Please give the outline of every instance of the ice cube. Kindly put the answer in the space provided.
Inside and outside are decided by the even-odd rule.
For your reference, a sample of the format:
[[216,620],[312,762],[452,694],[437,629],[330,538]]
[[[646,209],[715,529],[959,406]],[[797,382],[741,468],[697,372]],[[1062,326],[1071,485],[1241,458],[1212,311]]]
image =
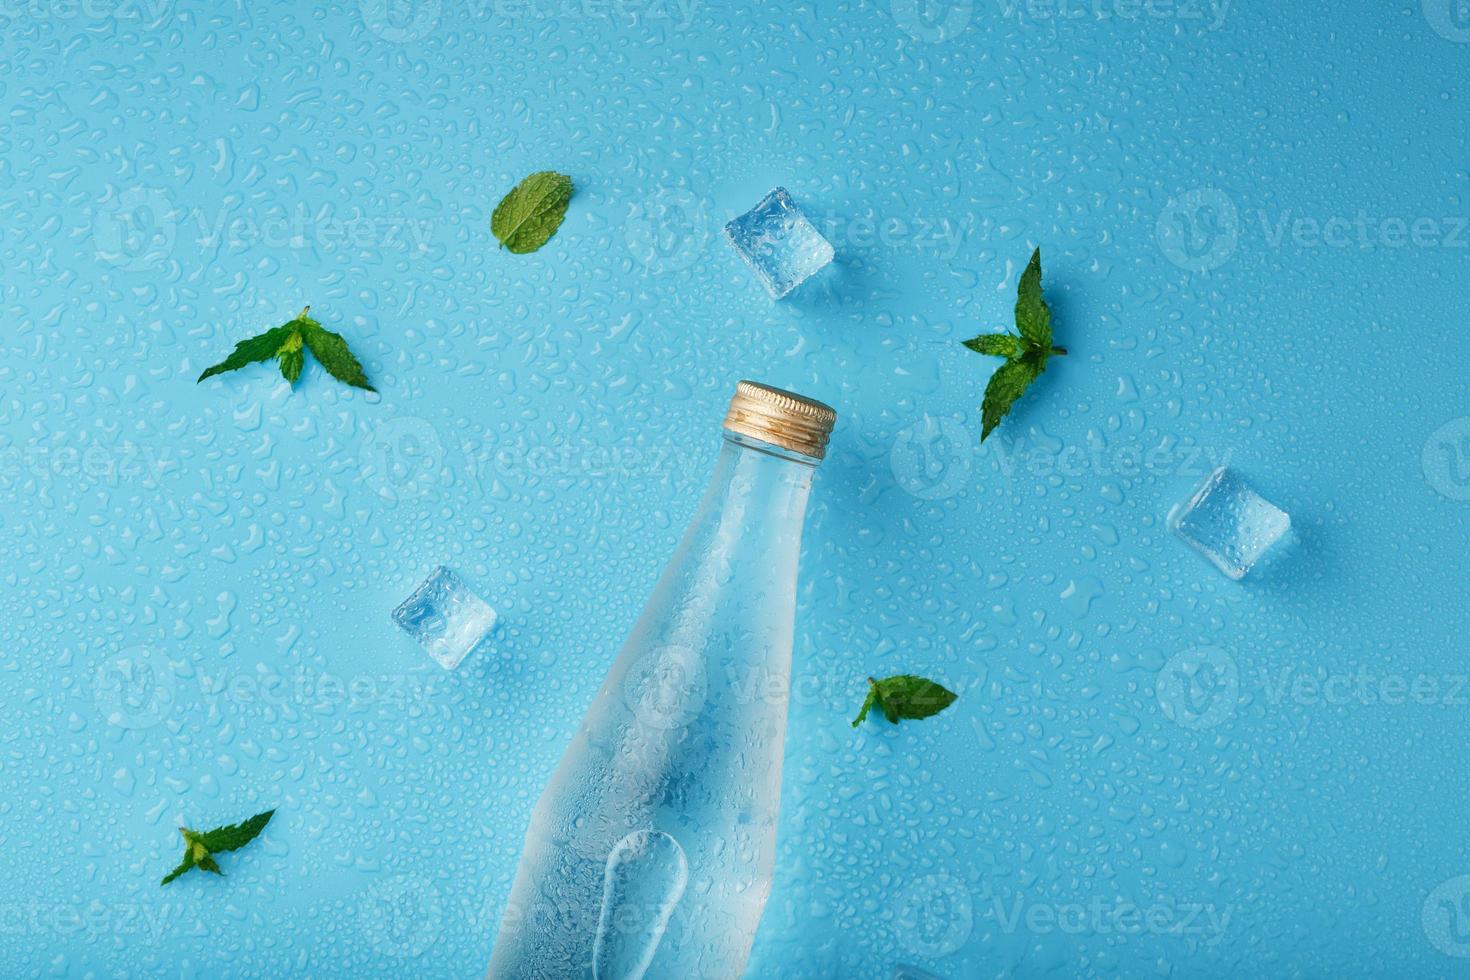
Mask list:
[[459,576],[445,566],[436,567],[423,584],[392,613],[394,621],[423,645],[432,658],[447,670],[453,670],[493,629],[498,618],[494,609],[466,586]]
[[1232,579],[1241,579],[1264,553],[1281,539],[1291,527],[1289,515],[1261,497],[1228,467],[1221,466],[1212,472],[1188,500],[1175,506],[1168,515],[1167,523],[1170,528]]
[[834,256],[833,248],[806,216],[784,188],[777,187],[752,209],[728,223],[724,230],[732,245],[751,267],[773,299],[779,299],[830,263]]

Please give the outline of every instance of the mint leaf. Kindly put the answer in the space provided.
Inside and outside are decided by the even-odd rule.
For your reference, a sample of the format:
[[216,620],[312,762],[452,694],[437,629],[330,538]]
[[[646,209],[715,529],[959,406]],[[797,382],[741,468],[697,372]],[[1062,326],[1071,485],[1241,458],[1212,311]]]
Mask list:
[[256,838],[274,815],[274,809],[256,815],[241,823],[222,826],[202,833],[182,826],[180,832],[186,843],[185,853],[180,863],[162,879],[161,885],[166,885],[195,867],[222,877],[223,873],[213,854],[237,850]]
[[915,720],[929,717],[942,711],[956,700],[957,695],[937,683],[918,676],[905,674],[892,676],[881,680],[869,678],[869,694],[852,726],[857,727],[865,720],[870,709],[876,704],[890,723],[896,724],[901,720]]
[[982,335],[962,342],[965,347],[977,353],[1008,358],[1019,356],[1025,349],[1023,341],[1014,335],[1002,334]]
[[368,380],[360,363],[350,350],[344,338],[340,335],[322,328],[315,320],[306,319],[304,338],[313,355],[332,376],[343,383],[369,391],[377,391]]
[[982,442],[986,439],[1029,385],[1044,371],[1049,357],[1054,354],[1065,355],[1068,350],[1053,345],[1050,311],[1042,296],[1041,283],[1040,251],[1037,247],[1019,280],[1015,310],[1016,329],[1020,336],[1002,333],[983,335],[962,342],[968,349],[982,354],[1005,357],[1007,362],[994,372],[987,386],[982,403]]
[[982,443],[1008,412],[1013,404],[1042,370],[1041,362],[1029,355],[1008,361],[992,375],[985,391],[982,403]]
[[275,357],[283,377],[294,387],[301,374],[305,360],[304,348],[309,349],[332,377],[347,384],[370,391],[376,390],[368,381],[360,363],[350,350],[344,338],[321,327],[320,323],[308,316],[309,305],[295,319],[240,343],[226,360],[205,370],[197,381]]
[[1018,333],[1032,345],[1049,351],[1052,341],[1052,333],[1049,308],[1042,297],[1041,280],[1040,251],[1038,246],[1020,279],[1015,312],[1015,320]]
[[180,864],[171,871],[161,880],[161,885],[166,885],[176,879],[189,870],[196,866],[192,848],[186,848],[185,854]]
[[299,329],[291,333],[276,355],[282,375],[293,388],[300,375],[304,362],[304,354],[302,348],[302,335]]
[[277,356],[283,345],[295,331],[294,321],[238,343],[232,353],[223,361],[205,370],[195,382],[198,383],[212,376],[239,369],[249,364],[265,360]]
[[516,254],[531,253],[542,247],[558,229],[564,218],[573,189],[571,177],[552,171],[535,172],[525,178],[501,200],[492,214],[491,230],[503,247]]
[[241,823],[223,826],[197,835],[199,841],[210,853],[217,853],[237,850],[247,844],[258,836],[270,821],[275,811],[274,809],[256,815]]

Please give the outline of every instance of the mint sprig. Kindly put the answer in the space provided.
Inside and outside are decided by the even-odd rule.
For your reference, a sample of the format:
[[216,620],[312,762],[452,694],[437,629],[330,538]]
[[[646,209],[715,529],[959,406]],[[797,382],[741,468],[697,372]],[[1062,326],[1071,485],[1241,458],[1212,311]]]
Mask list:
[[178,828],[185,841],[186,849],[180,864],[161,880],[161,885],[166,885],[195,867],[217,875],[224,875],[213,855],[240,849],[257,837],[270,821],[275,811],[273,809],[256,815],[241,823],[222,826],[208,831],[198,832],[185,827]]
[[1015,311],[1016,334],[1000,333],[978,336],[962,342],[967,348],[981,354],[1006,358],[1006,362],[991,376],[982,401],[982,442],[987,438],[1016,401],[1044,370],[1049,356],[1068,354],[1066,348],[1053,345],[1050,309],[1042,297],[1040,251],[1037,247],[1019,281]]
[[361,364],[352,353],[343,337],[322,327],[320,323],[308,316],[309,305],[295,319],[256,336],[239,342],[232,353],[223,361],[206,369],[198,378],[198,382],[219,374],[240,369],[250,364],[275,358],[282,375],[293,387],[299,378],[305,361],[304,349],[309,350],[331,376],[348,385],[369,391],[376,391],[367,378]]
[[869,693],[851,727],[856,728],[864,722],[872,708],[877,707],[889,722],[895,724],[904,719],[915,720],[929,717],[942,711],[956,700],[957,695],[937,683],[918,676],[905,674],[893,676],[880,680],[869,677]]
[[503,247],[516,254],[531,253],[542,247],[559,228],[565,216],[573,190],[572,178],[554,171],[541,171],[527,176],[501,200],[492,214],[491,230]]

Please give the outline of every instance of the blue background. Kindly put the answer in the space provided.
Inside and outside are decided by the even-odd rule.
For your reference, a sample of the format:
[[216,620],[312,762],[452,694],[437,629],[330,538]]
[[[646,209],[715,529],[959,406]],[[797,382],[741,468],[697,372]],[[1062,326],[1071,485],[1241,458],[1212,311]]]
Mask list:
[[[749,976],[881,978],[900,960],[945,976],[1470,976],[1470,765],[1466,762],[1470,397],[1465,372],[1470,15],[1444,0],[1337,5],[1173,1],[710,4],[420,0],[417,6],[6,0],[0,37],[0,555],[0,926],[0,974],[8,976],[475,976],[483,969],[531,807],[689,516],[718,448],[718,421],[736,379],[752,376],[829,401],[842,413],[806,527],[778,871]],[[1296,522],[1293,548],[1262,575],[1231,583],[1163,529],[1166,510],[1225,457]],[[1009,323],[1017,273],[1039,244],[1059,342],[1070,347],[982,448],[977,404],[994,362],[957,341]],[[788,187],[837,247],[835,268],[773,305],[718,232],[777,183]],[[502,613],[496,641],[447,675],[389,621],[388,612],[440,561],[452,565]],[[346,390],[310,364],[294,393],[266,365],[194,385],[235,343],[309,305],[360,352],[381,395]],[[533,256],[500,252],[487,227],[494,204],[521,176],[548,167],[572,174],[578,188],[562,231]],[[924,723],[848,728],[870,675],[913,671],[960,691],[956,707]],[[230,822],[273,805],[279,812],[261,841],[223,861],[227,876],[156,884],[182,852],[175,826]]]

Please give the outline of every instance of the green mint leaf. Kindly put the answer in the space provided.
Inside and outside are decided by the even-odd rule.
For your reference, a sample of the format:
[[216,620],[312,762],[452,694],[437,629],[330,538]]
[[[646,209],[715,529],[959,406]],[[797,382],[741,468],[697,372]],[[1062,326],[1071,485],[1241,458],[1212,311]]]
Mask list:
[[1015,313],[1016,327],[1021,336],[1033,347],[1049,352],[1052,344],[1052,333],[1049,308],[1042,297],[1040,257],[1040,251],[1038,247],[1019,280]]
[[982,335],[962,342],[964,346],[973,351],[980,354],[1010,358],[1017,357],[1024,352],[1023,341],[1016,336],[1001,333],[997,334]]
[[879,705],[887,721],[891,724],[897,724],[900,719],[900,714],[897,707],[884,698],[879,698]]
[[1054,354],[1066,355],[1068,350],[1053,345],[1050,311],[1042,296],[1041,282],[1040,251],[1037,247],[1019,280],[1015,313],[1016,328],[1019,336],[1002,333],[978,336],[962,342],[968,349],[982,354],[1007,358],[1007,363],[993,374],[987,386],[982,403],[982,442],[986,439],[1024,391],[1045,369],[1048,358]]
[[270,821],[275,811],[271,810],[256,815],[241,823],[219,827],[201,833],[181,826],[180,832],[186,843],[186,849],[180,864],[161,880],[161,885],[166,885],[195,867],[223,877],[223,873],[213,854],[237,850],[256,838]]
[[985,391],[982,403],[982,443],[1010,410],[1012,405],[1043,370],[1045,356],[1032,353],[1006,362],[992,376]]
[[293,320],[240,343],[227,359],[203,372],[197,381],[275,357],[282,376],[294,387],[301,374],[305,360],[304,348],[309,349],[331,376],[344,383],[370,391],[376,390],[368,381],[361,364],[350,350],[344,338],[321,327],[320,323],[308,316],[309,305]]
[[180,864],[168,873],[161,881],[161,885],[166,885],[173,881],[196,866],[192,848],[187,848],[184,856]]
[[224,826],[198,834],[198,839],[210,853],[215,853],[233,851],[243,847],[258,836],[270,821],[276,810],[269,810],[256,815],[241,823]]
[[860,726],[866,719],[871,708],[875,705],[877,698],[876,691],[876,687],[870,679],[870,688],[867,697],[863,703],[858,714],[851,724],[851,727],[856,728]]
[[896,675],[880,680],[869,678],[870,688],[868,699],[854,727],[866,717],[869,706],[876,703],[890,723],[896,724],[901,720],[915,720],[929,717],[942,711],[956,700],[957,695],[937,683],[915,675]]
[[350,350],[346,341],[341,335],[324,329],[314,320],[306,319],[303,333],[306,344],[317,359],[332,377],[346,384],[369,391],[377,391],[368,380],[360,363]]
[[300,329],[293,331],[276,355],[282,375],[290,385],[294,386],[300,375],[304,363],[303,340]]
[[539,249],[551,238],[563,221],[573,189],[571,177],[552,171],[543,171],[529,175],[504,197],[494,210],[491,221],[491,230],[503,247],[516,254],[530,253]]
[[277,356],[282,346],[295,330],[294,321],[238,343],[232,353],[223,361],[205,370],[195,382],[198,383],[210,377],[227,372],[237,370],[249,364],[265,360]]

